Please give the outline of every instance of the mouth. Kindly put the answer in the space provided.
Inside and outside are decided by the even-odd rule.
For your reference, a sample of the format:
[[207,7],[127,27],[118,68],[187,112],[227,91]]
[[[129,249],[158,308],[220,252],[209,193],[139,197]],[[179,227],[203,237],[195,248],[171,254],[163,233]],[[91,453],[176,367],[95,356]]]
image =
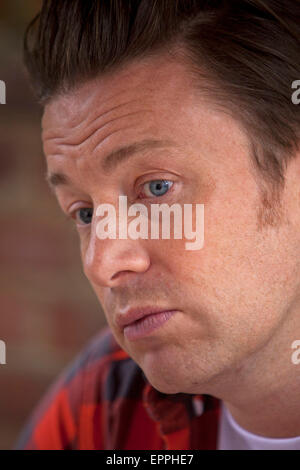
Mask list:
[[120,315],[117,319],[117,323],[119,327],[123,329],[124,334],[128,340],[133,341],[142,338],[151,334],[152,332],[160,327],[170,319],[178,310],[172,309],[164,309],[152,307],[142,307],[144,308],[130,309],[126,314]]

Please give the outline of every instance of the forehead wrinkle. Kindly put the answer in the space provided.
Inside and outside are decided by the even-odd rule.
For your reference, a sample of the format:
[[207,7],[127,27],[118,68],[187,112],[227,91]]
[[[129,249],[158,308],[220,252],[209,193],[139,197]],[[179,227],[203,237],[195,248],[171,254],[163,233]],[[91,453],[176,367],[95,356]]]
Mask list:
[[[133,116],[137,114],[144,113],[142,114],[148,113],[146,112],[151,113],[151,110],[143,109],[144,110],[135,111],[122,116],[118,116],[118,117],[106,122],[102,127],[97,129],[94,134],[96,136],[98,132],[102,132],[108,125],[120,119],[127,118],[130,116]],[[120,131],[130,128],[130,124],[129,126],[120,128],[111,132],[110,132],[103,137],[100,142],[98,141],[91,151],[91,153],[93,153],[98,150],[99,146],[103,145],[104,142],[113,134]]]
[[[91,118],[91,120],[86,124],[87,128],[99,120],[97,119],[102,119],[104,116],[109,114],[117,109],[140,100],[138,99],[134,99],[136,100],[131,100],[120,104],[115,106],[114,107],[103,112],[102,114],[98,115],[96,113],[96,117]],[[85,124],[84,120],[79,126],[81,126],[85,125]]]
[[132,112],[122,116],[119,116],[106,122],[99,128],[94,129],[92,133],[85,140],[78,144],[73,144],[67,143],[61,144],[57,144],[59,148],[59,152],[52,153],[48,153],[48,157],[53,156],[58,156],[59,155],[64,156],[64,147],[79,147],[75,150],[78,155],[79,153],[79,160],[85,156],[85,152],[83,152],[81,147],[84,145],[87,145],[88,140],[94,137],[97,141],[93,149],[88,149],[88,155],[91,155],[97,151],[99,146],[104,144],[106,140],[114,134],[118,132],[124,131],[129,128],[133,125],[119,127],[115,130],[111,130],[103,136],[102,135],[101,139],[99,143],[99,139],[96,139],[98,133],[103,133],[103,130],[112,123],[121,119],[141,113],[152,112],[149,110],[141,110]]
[[[94,128],[90,131],[88,131],[88,127],[89,127],[93,124],[98,123],[96,122],[104,117],[104,116],[109,114],[117,109],[137,101],[141,101],[138,99],[134,100],[128,101],[115,106],[112,108],[105,111],[99,115],[96,111],[95,115],[90,119],[90,121],[86,123],[89,118],[89,116],[78,124],[69,128],[73,129],[79,129],[80,133],[80,127],[85,127],[85,133],[82,133],[79,140],[71,142],[72,138],[71,136],[70,139],[66,138],[64,134],[60,135],[47,136],[46,130],[43,134],[43,138],[48,141],[54,140],[60,143],[60,141],[65,141],[64,145],[71,145],[69,146],[75,145],[74,146],[82,144],[86,140],[96,131],[98,126]],[[59,130],[60,132],[62,128],[60,126]],[[56,132],[52,130],[48,132]],[[70,142],[67,141],[70,140]]]

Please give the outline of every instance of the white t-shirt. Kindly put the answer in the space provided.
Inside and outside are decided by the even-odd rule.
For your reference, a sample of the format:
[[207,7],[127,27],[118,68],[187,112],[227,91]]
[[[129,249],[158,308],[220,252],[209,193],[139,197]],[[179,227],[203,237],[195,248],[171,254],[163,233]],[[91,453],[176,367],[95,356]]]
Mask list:
[[221,413],[218,437],[217,449],[220,450],[300,450],[300,437],[288,438],[268,438],[253,434],[240,427],[238,423],[233,418],[226,406],[221,402]]

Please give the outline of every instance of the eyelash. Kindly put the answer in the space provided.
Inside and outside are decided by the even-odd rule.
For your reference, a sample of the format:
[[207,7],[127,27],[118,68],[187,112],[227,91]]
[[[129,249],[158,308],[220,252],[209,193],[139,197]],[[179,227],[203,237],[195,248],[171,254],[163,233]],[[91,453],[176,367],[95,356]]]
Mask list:
[[[146,185],[150,185],[151,183],[160,182],[164,182],[171,183],[171,185],[168,190],[164,194],[155,196],[155,195],[143,197],[138,197],[140,198],[138,199],[156,199],[161,198],[167,195],[171,192],[174,185],[174,181],[165,179],[154,179],[144,182],[141,186],[143,189]],[[140,196],[141,192],[140,191],[139,196]]]
[[[165,179],[153,179],[142,183],[140,187],[145,187],[146,185],[150,185],[151,183],[160,181],[165,182],[171,183],[171,185],[168,190],[164,194],[156,196],[155,195],[146,197],[140,197],[141,192],[140,191],[138,199],[145,199],[149,200],[154,199],[159,199],[167,195],[171,192],[174,185],[174,181]],[[86,209],[92,209],[92,208],[84,206],[78,208],[70,213],[69,218],[71,218],[75,220],[76,223],[77,219],[76,214],[80,212],[81,210]],[[80,223],[77,223],[77,226],[80,226],[87,227],[91,224]],[[90,217],[93,217],[93,213],[92,216]]]

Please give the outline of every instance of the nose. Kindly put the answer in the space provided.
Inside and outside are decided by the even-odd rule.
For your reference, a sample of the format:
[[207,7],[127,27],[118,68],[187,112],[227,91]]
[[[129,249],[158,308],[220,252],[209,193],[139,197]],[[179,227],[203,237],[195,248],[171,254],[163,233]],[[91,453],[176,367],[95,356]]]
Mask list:
[[102,240],[97,237],[95,233],[92,233],[86,250],[83,256],[84,273],[91,283],[103,287],[116,287],[121,285],[130,274],[142,273],[147,271],[150,265],[150,259],[148,253],[140,240],[124,239],[108,239]]

